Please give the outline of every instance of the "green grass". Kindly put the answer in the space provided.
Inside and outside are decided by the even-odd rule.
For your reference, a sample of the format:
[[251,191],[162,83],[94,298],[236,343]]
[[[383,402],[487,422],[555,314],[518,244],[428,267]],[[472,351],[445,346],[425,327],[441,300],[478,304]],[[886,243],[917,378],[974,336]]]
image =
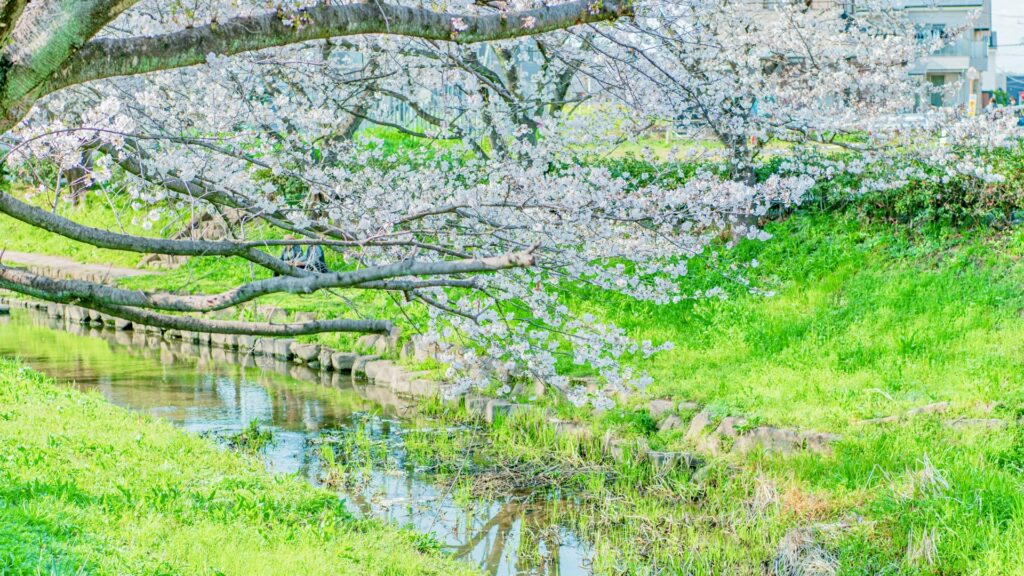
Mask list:
[[[101,263],[130,268],[135,267],[144,255],[100,248],[43,231],[8,216],[0,216],[1,248],[6,250],[62,256],[83,263]],[[147,210],[138,211],[132,210],[127,200],[121,197],[109,200],[97,192],[88,194],[82,206],[72,206],[65,202],[58,204],[57,213],[85,225],[119,233],[155,236],[167,236],[175,232],[187,222],[171,211],[164,211],[148,230],[143,225],[142,220]],[[50,210],[52,206],[44,193],[27,196],[29,189],[18,186],[9,191],[25,199],[34,205]]]
[[99,397],[67,389],[8,360],[0,364],[0,574],[390,574],[470,574],[473,569],[441,557],[434,542],[413,532],[350,517],[338,497],[293,477],[276,477],[265,473],[258,461],[221,450],[207,441],[174,429],[171,425],[113,407]]
[[[1024,295],[1019,288],[1024,280],[1023,233],[913,236],[906,228],[868,221],[850,212],[801,215],[769,227],[776,237],[766,243],[746,243],[728,257],[740,262],[756,258],[762,265],[752,273],[755,284],[778,292],[772,297],[751,296],[735,285],[728,300],[699,301],[660,307],[592,293],[577,293],[576,305],[622,325],[637,338],[673,342],[676,347],[645,364],[655,379],[649,395],[701,401],[721,412],[753,414],[776,424],[844,431],[852,420],[893,414],[935,401],[950,401],[961,415],[976,415],[984,404],[1001,401],[1024,385]],[[698,273],[697,283],[710,282]]]

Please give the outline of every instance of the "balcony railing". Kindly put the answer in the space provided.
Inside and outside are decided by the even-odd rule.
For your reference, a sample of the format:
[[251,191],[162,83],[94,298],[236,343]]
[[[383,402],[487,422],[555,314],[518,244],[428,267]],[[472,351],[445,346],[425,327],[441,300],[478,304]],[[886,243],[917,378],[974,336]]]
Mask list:
[[972,60],[977,59],[986,58],[988,54],[988,42],[968,39],[961,39],[947,45],[932,54],[935,56],[966,56],[971,58]]

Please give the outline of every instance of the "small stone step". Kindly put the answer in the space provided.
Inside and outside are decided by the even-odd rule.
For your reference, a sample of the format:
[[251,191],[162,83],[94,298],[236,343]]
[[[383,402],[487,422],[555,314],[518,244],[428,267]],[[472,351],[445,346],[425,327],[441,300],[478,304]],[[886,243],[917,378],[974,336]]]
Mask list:
[[657,399],[649,402],[648,405],[648,411],[653,418],[657,420],[675,409],[674,403],[672,400],[662,399]]
[[365,355],[363,356],[357,356],[354,360],[351,370],[353,379],[365,377],[366,373],[365,369],[367,364],[380,358],[378,355]]
[[336,352],[330,355],[331,364],[334,370],[339,372],[352,370],[356,359],[359,357],[358,354],[345,352]]
[[311,344],[296,342],[292,341],[290,345],[290,353],[294,360],[298,362],[307,363],[318,360],[321,348],[318,344]]

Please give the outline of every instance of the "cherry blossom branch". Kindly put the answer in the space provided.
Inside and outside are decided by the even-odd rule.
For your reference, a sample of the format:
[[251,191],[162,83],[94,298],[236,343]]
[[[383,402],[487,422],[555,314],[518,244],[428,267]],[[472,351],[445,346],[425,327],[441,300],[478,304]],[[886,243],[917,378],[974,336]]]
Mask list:
[[[8,285],[30,289],[35,293],[46,294],[48,299],[56,301],[81,300],[113,306],[124,306],[181,312],[206,312],[224,309],[275,293],[309,294],[324,289],[354,287],[399,277],[414,276],[440,276],[497,271],[510,268],[527,267],[534,265],[532,250],[492,257],[466,260],[428,262],[408,261],[352,271],[321,274],[308,274],[302,277],[279,277],[251,282],[218,294],[182,295],[165,292],[149,292],[138,290],[129,290],[88,281],[56,279],[0,264],[0,280]],[[375,289],[387,289],[386,282],[370,285]],[[412,289],[418,286],[395,284],[397,289]]]
[[566,28],[574,25],[612,20],[630,14],[632,5],[627,1],[603,0],[577,0],[521,12],[482,15],[456,14],[384,3],[322,4],[297,11],[294,18],[284,19],[276,12],[236,18],[224,22],[177,31],[167,34],[119,39],[106,38],[93,40],[84,45],[51,80],[47,92],[71,85],[102,78],[139,74],[195,65],[205,62],[209,54],[228,55],[319,39],[368,34],[387,34],[464,43],[472,43],[521,37]]
[[114,305],[101,301],[77,298],[70,295],[59,295],[11,281],[0,276],[0,288],[57,303],[77,305],[126,320],[136,324],[163,328],[207,333],[234,334],[257,336],[294,336],[330,332],[346,332],[392,334],[395,328],[393,323],[386,320],[364,319],[336,319],[274,324],[270,323],[210,320],[191,316],[178,316],[158,313],[136,308]]

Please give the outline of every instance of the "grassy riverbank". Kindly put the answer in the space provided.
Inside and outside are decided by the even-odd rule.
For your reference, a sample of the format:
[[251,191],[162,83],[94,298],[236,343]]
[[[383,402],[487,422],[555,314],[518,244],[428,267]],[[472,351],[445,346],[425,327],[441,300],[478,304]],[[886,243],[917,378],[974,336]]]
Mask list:
[[[596,417],[560,408],[592,426],[598,438],[610,429],[620,435],[640,437],[656,450],[693,451],[698,444],[684,436],[691,412],[679,412],[683,426],[660,431],[646,410],[649,399],[697,402],[717,420],[727,416],[746,417],[749,427],[765,425],[839,434],[833,454],[722,454],[708,456],[710,467],[693,478],[684,473],[661,474],[626,464],[595,472],[579,459],[577,448],[560,444],[534,426],[503,425],[489,441],[491,449],[515,462],[529,462],[542,469],[558,460],[590,497],[593,508],[573,520],[603,535],[602,564],[631,572],[653,567],[697,573],[762,574],[764,567],[788,558],[807,567],[817,559],[841,574],[1024,574],[1024,431],[1019,422],[1024,413],[1024,233],[1020,230],[959,229],[946,226],[914,228],[870,218],[852,210],[802,213],[769,226],[776,237],[767,243],[745,243],[726,257],[739,262],[756,258],[762,265],[749,275],[756,285],[777,292],[772,298],[750,296],[739,286],[726,286],[730,298],[658,307],[598,292],[575,291],[570,305],[623,325],[636,339],[671,340],[676,348],[637,365],[655,376],[651,388],[619,408]],[[943,411],[908,416],[909,411],[934,403],[949,403]],[[693,282],[714,282],[696,268]],[[892,416],[892,422],[868,424],[862,420]]]
[[[596,538],[600,573],[762,574],[774,563],[809,566],[816,562],[839,574],[1024,575],[1024,428],[1024,263],[1024,232],[1021,227],[993,228],[982,214],[965,226],[962,207],[935,206],[933,191],[925,190],[877,202],[870,198],[842,207],[803,210],[767,225],[774,238],[767,242],[746,242],[723,254],[722,266],[759,261],[745,276],[774,297],[755,296],[694,261],[688,288],[724,287],[729,298],[654,306],[579,287],[564,292],[567,305],[621,325],[637,340],[672,341],[676,348],[647,360],[629,360],[655,377],[651,387],[616,409],[596,416],[545,398],[560,415],[575,417],[601,437],[607,430],[643,439],[655,450],[694,451],[698,444],[684,435],[691,412],[679,412],[683,426],[659,431],[646,406],[654,398],[696,402],[717,420],[727,416],[746,417],[749,427],[763,425],[840,434],[832,454],[705,454],[710,465],[695,477],[684,471],[658,473],[644,466],[597,461],[571,441],[559,440],[540,424],[503,424],[487,439],[426,437],[418,447],[426,457],[454,462],[453,476],[470,447],[487,444],[489,457],[511,463],[510,483],[547,475],[553,487],[576,486],[586,505],[565,514]],[[131,286],[196,291],[227,290],[250,278],[249,266],[229,259],[195,258],[182,268],[157,277],[128,279]],[[340,318],[353,313],[337,294],[274,296],[268,302],[289,310]],[[344,292],[376,316],[400,318],[399,303],[383,295]],[[942,401],[945,411],[908,416],[909,411]],[[325,336],[323,342],[342,348],[344,337]],[[864,424],[862,420],[894,416],[889,423]],[[474,479],[463,478],[461,490],[473,490]],[[1022,186],[1012,183],[1004,192],[1017,195]]]
[[268,574],[471,574],[470,567],[442,558],[432,541],[409,531],[351,518],[335,495],[312,487],[299,478],[271,476],[254,460],[225,451],[163,423],[109,405],[99,397],[59,387],[46,378],[5,359],[0,366],[0,574],[150,574],[245,575]]

